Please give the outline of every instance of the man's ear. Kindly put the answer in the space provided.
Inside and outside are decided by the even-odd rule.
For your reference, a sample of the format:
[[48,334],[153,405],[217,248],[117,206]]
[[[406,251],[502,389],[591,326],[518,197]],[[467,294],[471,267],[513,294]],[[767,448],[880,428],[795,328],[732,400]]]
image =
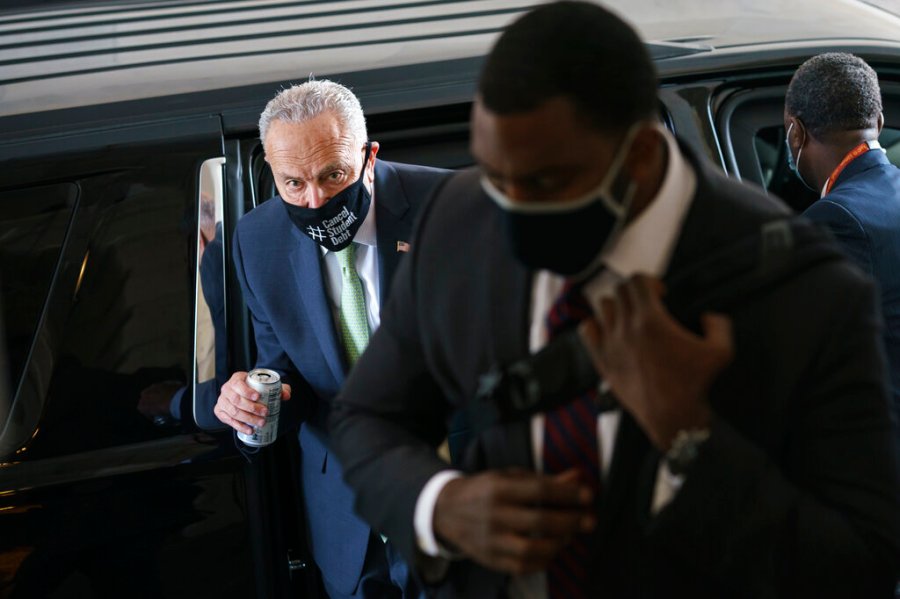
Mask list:
[[656,175],[659,167],[664,163],[665,140],[660,132],[654,128],[649,126],[641,129],[636,133],[626,158],[625,166],[631,179],[637,182]]
[[884,113],[880,112],[878,116],[877,123],[877,131],[880,136],[880,134],[884,125]]
[[789,141],[793,147],[802,148],[805,144],[808,138],[808,133],[805,126],[799,118],[795,117],[789,117],[790,124],[793,125],[790,129]]
[[365,180],[371,185],[374,181],[374,169],[376,156],[380,147],[379,141],[370,141],[369,144],[370,148],[369,155],[369,162],[364,166],[365,170]]

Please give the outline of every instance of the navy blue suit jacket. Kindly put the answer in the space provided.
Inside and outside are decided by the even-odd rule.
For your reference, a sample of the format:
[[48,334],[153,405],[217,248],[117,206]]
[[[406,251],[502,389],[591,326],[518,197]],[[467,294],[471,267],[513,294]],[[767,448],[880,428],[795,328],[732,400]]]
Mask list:
[[[279,197],[262,204],[239,220],[234,237],[233,256],[244,296],[251,313],[258,352],[256,366],[277,370],[292,386],[292,399],[283,406],[279,425],[294,424],[300,419],[301,475],[313,556],[323,575],[339,592],[351,594],[360,576],[370,533],[369,526],[353,512],[353,495],[343,481],[341,467],[328,451],[326,425],[330,402],[341,387],[348,371],[324,284],[320,247],[293,225]],[[388,299],[391,279],[403,252],[398,251],[398,241],[409,242],[416,211],[447,172],[430,168],[376,161],[374,201],[381,303]]]
[[892,165],[882,151],[871,150],[852,161],[842,172],[828,194],[815,203],[803,213],[812,220],[828,227],[854,262],[877,281],[880,288],[885,345],[892,385],[894,412],[900,414],[900,169]]

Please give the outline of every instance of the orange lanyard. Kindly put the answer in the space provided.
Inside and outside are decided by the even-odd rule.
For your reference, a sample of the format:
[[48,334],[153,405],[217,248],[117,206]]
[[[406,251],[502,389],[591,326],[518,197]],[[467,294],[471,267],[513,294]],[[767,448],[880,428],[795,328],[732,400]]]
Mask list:
[[829,177],[826,183],[824,194],[828,194],[831,190],[835,182],[846,167],[854,160],[871,149],[869,142],[866,141],[853,148],[842,160]]

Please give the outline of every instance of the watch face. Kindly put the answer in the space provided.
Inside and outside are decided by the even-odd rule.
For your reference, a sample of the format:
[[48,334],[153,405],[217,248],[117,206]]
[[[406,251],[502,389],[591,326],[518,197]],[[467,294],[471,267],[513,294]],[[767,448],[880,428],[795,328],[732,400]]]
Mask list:
[[691,465],[696,459],[702,446],[709,437],[709,429],[680,430],[665,457],[666,463],[671,473],[675,475],[684,475]]

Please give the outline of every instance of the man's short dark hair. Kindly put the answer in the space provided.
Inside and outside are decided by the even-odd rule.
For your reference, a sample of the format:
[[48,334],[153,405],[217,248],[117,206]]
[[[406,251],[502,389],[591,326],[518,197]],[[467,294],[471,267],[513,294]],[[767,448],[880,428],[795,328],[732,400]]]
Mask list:
[[497,115],[531,111],[549,99],[560,96],[571,99],[589,124],[602,132],[621,131],[637,121],[655,116],[658,111],[656,71],[646,48],[634,30],[617,16],[598,5],[586,2],[562,1],[542,6],[526,14],[510,25],[500,37],[487,59],[479,81],[479,90],[483,104]]
[[809,59],[800,66],[791,80],[786,97],[786,107],[788,115],[799,118],[813,136],[822,139],[836,132],[871,128],[877,126],[878,115],[883,111],[877,73],[859,57],[846,53],[824,53]]

